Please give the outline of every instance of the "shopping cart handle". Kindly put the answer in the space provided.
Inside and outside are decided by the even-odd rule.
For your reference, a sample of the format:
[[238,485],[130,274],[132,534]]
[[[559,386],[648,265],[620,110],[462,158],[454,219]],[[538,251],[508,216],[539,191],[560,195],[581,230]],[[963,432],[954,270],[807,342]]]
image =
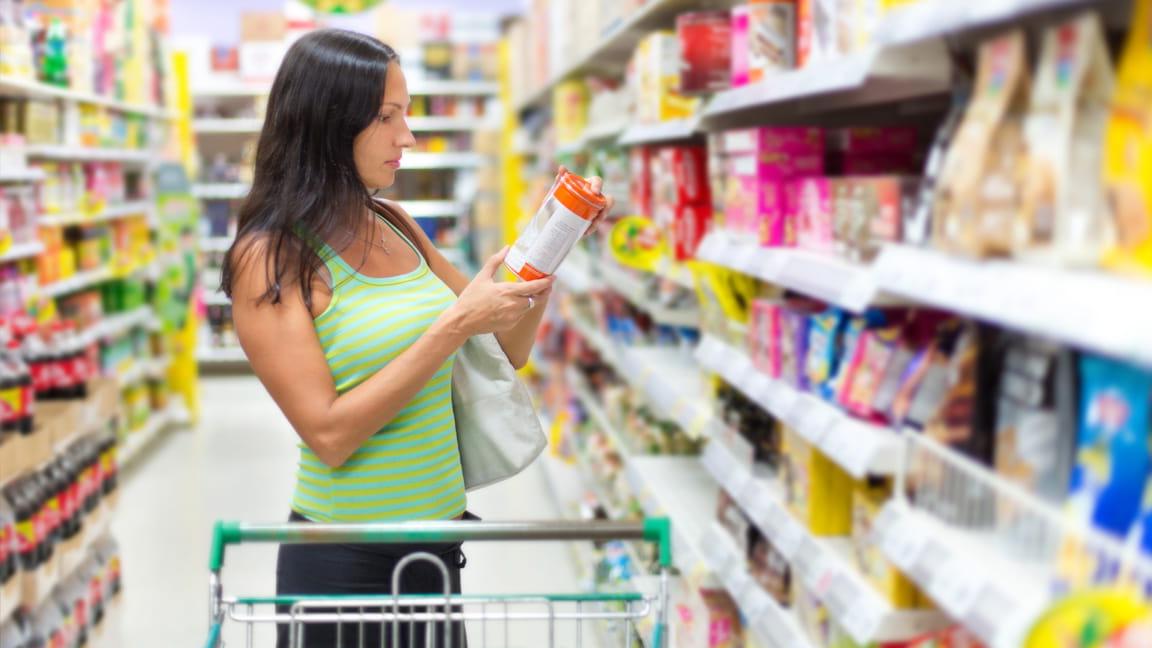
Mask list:
[[666,518],[650,518],[639,522],[598,521],[594,522],[545,522],[535,521],[501,522],[448,521],[353,524],[318,524],[314,523],[258,524],[218,521],[215,526],[210,555],[210,571],[217,572],[222,568],[226,545],[249,543],[304,544],[358,543],[393,544],[447,543],[502,540],[543,541],[575,541],[644,540],[658,545],[660,567],[670,567],[672,563],[671,522]]

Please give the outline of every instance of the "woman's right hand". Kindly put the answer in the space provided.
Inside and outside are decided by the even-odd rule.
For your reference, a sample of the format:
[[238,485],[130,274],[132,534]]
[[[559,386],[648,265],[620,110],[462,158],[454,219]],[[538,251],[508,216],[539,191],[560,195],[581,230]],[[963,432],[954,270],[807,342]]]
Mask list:
[[466,336],[504,331],[514,328],[530,311],[533,300],[541,299],[549,294],[555,281],[554,277],[522,282],[496,282],[495,277],[509,250],[508,246],[489,258],[477,275],[459,295],[457,301],[449,310],[456,329]]

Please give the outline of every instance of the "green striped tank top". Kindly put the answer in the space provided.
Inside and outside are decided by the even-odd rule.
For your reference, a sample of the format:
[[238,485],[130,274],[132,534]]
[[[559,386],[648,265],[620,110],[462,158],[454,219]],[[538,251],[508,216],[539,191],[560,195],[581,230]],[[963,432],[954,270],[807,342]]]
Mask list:
[[[356,451],[342,467],[328,468],[305,443],[300,444],[300,459],[292,508],[315,522],[356,522],[451,519],[464,513],[466,501],[451,395],[452,358],[445,362],[429,382],[397,416]],[[377,279],[360,274],[328,246],[320,242],[316,243],[332,278],[332,297],[328,308],[313,321],[339,394],[346,392],[363,382],[413,344],[457,297],[431,270],[421,256],[419,267],[407,274]]]

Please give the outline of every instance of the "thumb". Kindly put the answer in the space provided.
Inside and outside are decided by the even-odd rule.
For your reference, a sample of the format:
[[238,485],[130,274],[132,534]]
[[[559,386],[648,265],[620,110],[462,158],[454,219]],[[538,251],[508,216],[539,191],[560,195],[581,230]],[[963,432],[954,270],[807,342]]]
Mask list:
[[510,248],[511,247],[506,245],[502,249],[487,260],[476,277],[479,279],[490,280],[494,279]]

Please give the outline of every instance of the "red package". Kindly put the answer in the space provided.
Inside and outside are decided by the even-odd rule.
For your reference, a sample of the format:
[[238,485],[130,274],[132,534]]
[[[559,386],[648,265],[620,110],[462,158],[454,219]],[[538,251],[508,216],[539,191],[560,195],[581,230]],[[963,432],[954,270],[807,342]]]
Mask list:
[[630,200],[633,211],[639,214],[651,217],[652,213],[652,191],[650,166],[652,155],[652,149],[648,147],[633,147],[630,152]]
[[681,66],[680,91],[687,94],[712,92],[726,90],[731,84],[732,35],[730,13],[726,11],[702,11],[682,14],[677,17],[677,29],[681,55]]
[[664,205],[671,206],[680,206],[712,203],[707,168],[707,152],[705,146],[666,146],[657,150],[650,165],[653,190],[653,201],[657,207]]
[[710,203],[681,206],[675,209],[671,228],[669,232],[669,243],[675,261],[685,261],[695,258],[697,249],[710,227],[712,220],[712,211]]

